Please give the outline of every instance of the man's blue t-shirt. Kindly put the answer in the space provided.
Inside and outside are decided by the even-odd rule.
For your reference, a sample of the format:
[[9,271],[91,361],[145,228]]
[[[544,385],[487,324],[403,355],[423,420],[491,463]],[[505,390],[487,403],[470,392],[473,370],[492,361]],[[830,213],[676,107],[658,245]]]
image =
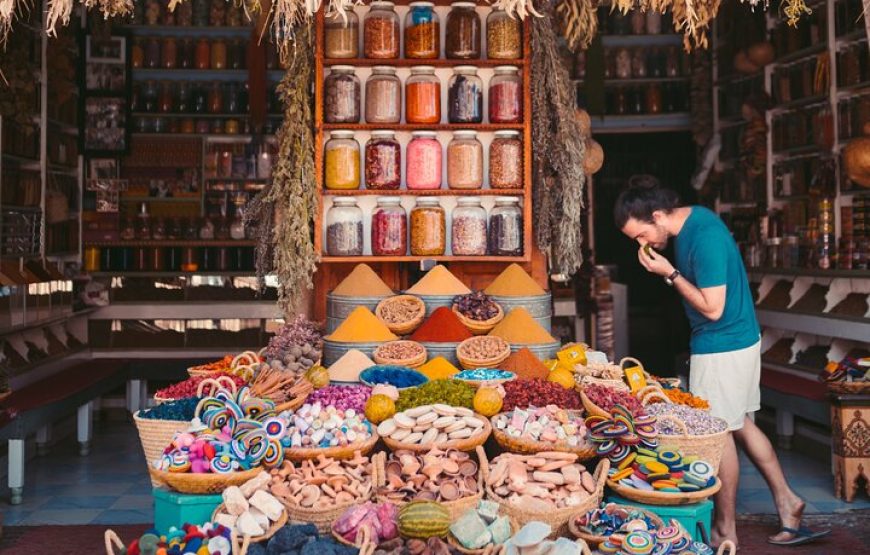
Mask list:
[[717,215],[705,207],[692,206],[690,214],[675,240],[676,266],[683,276],[700,289],[726,285],[726,298],[723,314],[718,321],[709,320],[683,299],[692,332],[690,347],[692,354],[707,354],[739,350],[753,345],[759,340],[760,330],[755,314],[754,305],[745,269],[740,252],[727,227]]

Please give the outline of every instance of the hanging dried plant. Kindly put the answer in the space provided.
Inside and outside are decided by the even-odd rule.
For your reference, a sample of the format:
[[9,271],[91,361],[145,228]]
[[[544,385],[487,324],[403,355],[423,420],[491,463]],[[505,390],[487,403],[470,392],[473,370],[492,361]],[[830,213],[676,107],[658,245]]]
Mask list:
[[556,8],[556,12],[559,16],[562,26],[562,33],[567,42],[570,49],[574,50],[588,48],[597,32],[598,22],[597,9],[591,0],[563,0]]
[[246,216],[246,222],[257,228],[257,272],[261,282],[264,274],[274,271],[278,279],[279,305],[288,314],[298,309],[306,289],[311,289],[318,259],[312,236],[317,208],[316,185],[314,163],[314,144],[311,88],[313,76],[314,29],[311,21],[296,29],[292,29],[292,49],[287,51],[292,56],[281,60],[289,67],[278,87],[278,92],[285,108],[284,121],[278,133],[279,148],[272,174],[272,183],[253,200]]
[[532,138],[534,173],[534,213],[536,242],[539,248],[550,252],[553,269],[558,273],[572,276],[582,265],[582,216],[585,181],[583,166],[586,139],[574,114],[573,90],[567,70],[561,61],[553,17],[555,7],[547,0],[538,4],[545,17],[531,19],[532,47]]
[[517,17],[523,21],[528,15],[533,15],[537,17],[542,17],[542,14],[535,10],[533,0],[496,0],[493,4],[495,8],[503,10],[511,17]]
[[38,68],[33,62],[30,53],[32,46],[30,38],[25,34],[12,36],[8,43],[4,45],[5,51],[0,54],[0,116],[7,118],[5,123],[14,122],[20,132],[30,135],[34,130],[32,117],[34,96],[38,96],[37,82],[33,77]]
[[803,0],[784,0],[781,5],[781,9],[786,18],[787,22],[789,26],[796,27],[798,22],[803,15],[812,15],[812,9],[807,6]]
[[709,50],[697,49],[689,54],[691,62],[690,66],[692,69],[690,81],[690,104],[692,133],[694,141],[700,148],[706,145],[713,135],[713,107],[712,96],[713,86],[711,54]]

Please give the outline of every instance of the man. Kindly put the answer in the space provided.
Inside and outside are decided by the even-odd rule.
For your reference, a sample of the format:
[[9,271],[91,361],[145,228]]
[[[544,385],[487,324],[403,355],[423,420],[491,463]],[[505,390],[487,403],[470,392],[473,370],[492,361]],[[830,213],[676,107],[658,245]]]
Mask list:
[[[772,493],[781,523],[781,531],[768,540],[777,545],[795,545],[809,542],[829,533],[811,531],[801,525],[804,503],[789,486],[770,442],[749,416],[760,408],[760,329],[755,316],[754,306],[740,252],[728,229],[716,214],[701,206],[680,206],[677,192],[661,187],[652,176],[635,176],[618,198],[614,209],[615,223],[627,236],[640,244],[637,255],[641,265],[649,271],[663,277],[681,296],[691,327],[690,389],[692,393],[709,401],[712,413],[726,421],[730,430],[720,467],[721,490],[716,497],[715,521],[711,533],[713,544],[717,546],[727,539],[737,543],[736,518],[736,498],[739,476],[739,466],[735,438],[764,477]],[[675,266],[657,251],[665,248],[670,237],[675,239]]]

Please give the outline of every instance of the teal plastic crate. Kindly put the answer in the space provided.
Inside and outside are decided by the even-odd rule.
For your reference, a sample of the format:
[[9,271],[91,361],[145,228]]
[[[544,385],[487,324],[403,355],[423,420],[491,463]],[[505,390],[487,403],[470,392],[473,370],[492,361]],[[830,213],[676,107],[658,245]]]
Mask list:
[[668,506],[650,505],[638,503],[610,494],[605,497],[605,502],[610,502],[635,506],[655,513],[666,523],[671,519],[676,519],[693,537],[694,541],[708,542],[711,527],[714,504],[709,500],[694,504],[686,505]]
[[200,525],[210,521],[214,511],[222,501],[222,495],[205,495],[183,494],[159,488],[153,488],[155,529],[165,534],[171,527],[179,528],[186,523]]

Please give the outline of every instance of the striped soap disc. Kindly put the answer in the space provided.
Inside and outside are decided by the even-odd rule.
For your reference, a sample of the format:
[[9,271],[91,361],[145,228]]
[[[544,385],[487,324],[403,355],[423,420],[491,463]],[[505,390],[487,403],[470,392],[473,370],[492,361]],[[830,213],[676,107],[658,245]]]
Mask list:
[[635,531],[628,534],[625,539],[622,546],[622,550],[631,555],[649,555],[652,551],[655,545],[655,540],[650,533],[643,531]]
[[672,450],[660,450],[658,453],[658,460],[669,467],[681,463],[682,457],[679,452]]
[[692,553],[699,555],[714,555],[714,552],[712,548],[705,544],[700,542],[692,542],[690,549],[691,549]]
[[672,542],[682,536],[680,529],[676,527],[672,526],[667,526],[657,530],[656,534],[657,540],[663,541]]
[[671,543],[666,543],[668,542],[663,543],[659,542],[661,543],[657,543],[652,552],[652,555],[669,555],[673,552],[673,548]]
[[690,463],[688,471],[706,481],[713,477],[713,469],[711,465],[705,461],[700,460]]
[[682,536],[676,540],[672,544],[672,553],[681,553],[685,551],[691,547],[692,541],[684,536]]
[[609,455],[613,450],[617,448],[617,443],[612,440],[607,440],[607,441],[600,443],[597,448],[597,454],[602,456]]

